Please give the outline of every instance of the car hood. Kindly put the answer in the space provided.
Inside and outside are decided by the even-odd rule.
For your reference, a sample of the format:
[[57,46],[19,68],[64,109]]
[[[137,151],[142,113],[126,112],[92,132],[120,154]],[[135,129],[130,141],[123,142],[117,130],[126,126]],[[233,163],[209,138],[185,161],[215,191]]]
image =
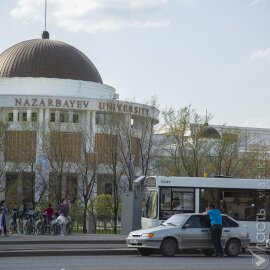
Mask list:
[[173,226],[167,225],[165,226],[160,226],[144,229],[142,229],[130,232],[129,236],[130,235],[138,235],[138,236],[143,234],[144,233],[157,233],[161,234],[166,233],[169,231],[173,232],[174,231],[178,231],[180,230],[180,226]]

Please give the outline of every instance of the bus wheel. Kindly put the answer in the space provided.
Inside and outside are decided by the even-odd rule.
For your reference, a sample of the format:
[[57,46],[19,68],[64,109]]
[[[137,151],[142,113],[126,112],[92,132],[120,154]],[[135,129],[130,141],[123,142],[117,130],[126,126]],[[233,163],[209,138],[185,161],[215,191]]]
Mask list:
[[214,250],[210,249],[203,249],[202,251],[205,256],[209,256],[210,257],[214,254]]
[[166,239],[162,242],[160,250],[162,255],[166,257],[173,257],[177,251],[177,247],[176,242],[172,239]]
[[225,252],[228,256],[233,257],[237,257],[241,250],[241,247],[240,242],[236,239],[232,239],[228,241],[226,245]]
[[153,249],[147,248],[138,248],[138,253],[143,256],[148,256],[152,254],[153,253]]

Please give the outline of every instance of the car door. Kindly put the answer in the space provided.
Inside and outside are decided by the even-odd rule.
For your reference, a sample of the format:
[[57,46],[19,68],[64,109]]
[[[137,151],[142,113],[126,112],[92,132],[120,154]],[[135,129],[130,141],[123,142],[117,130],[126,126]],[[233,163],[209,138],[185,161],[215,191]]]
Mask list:
[[208,216],[200,215],[192,215],[185,223],[182,228],[182,241],[181,246],[184,248],[203,248],[211,246],[211,242],[209,217]]
[[232,231],[234,226],[235,227],[239,224],[237,224],[229,218],[226,216],[222,216],[222,224],[223,228],[221,240],[222,245],[224,245],[224,244],[231,236]]

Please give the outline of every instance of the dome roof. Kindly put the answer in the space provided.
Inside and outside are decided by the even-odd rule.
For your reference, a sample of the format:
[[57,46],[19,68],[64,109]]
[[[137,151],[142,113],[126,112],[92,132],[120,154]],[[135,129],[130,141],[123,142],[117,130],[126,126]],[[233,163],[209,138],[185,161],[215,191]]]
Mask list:
[[89,58],[76,48],[63,42],[49,39],[45,37],[42,39],[36,39],[24,41],[14,45],[0,54],[0,78],[11,77],[36,77],[55,78],[88,81],[99,83],[103,83],[100,75],[94,64],[89,59]]
[[200,128],[198,132],[198,136],[201,138],[212,139],[221,139],[220,133],[213,127],[209,126],[207,122],[205,122],[205,124]]

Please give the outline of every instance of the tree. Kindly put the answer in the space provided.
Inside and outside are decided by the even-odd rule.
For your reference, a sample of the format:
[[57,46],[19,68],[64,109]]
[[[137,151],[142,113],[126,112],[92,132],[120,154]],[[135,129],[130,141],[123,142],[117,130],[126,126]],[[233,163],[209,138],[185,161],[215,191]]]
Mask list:
[[155,136],[155,133],[160,131],[162,127],[161,124],[157,129],[155,126],[157,123],[156,119],[157,119],[159,114],[159,110],[155,110],[155,108],[158,108],[157,98],[153,97],[149,104],[153,108],[152,115],[149,115],[150,117],[144,119],[141,123],[141,125],[137,132],[139,140],[138,139],[139,157],[139,164],[140,170],[142,175],[146,176],[152,168],[156,165],[160,144],[159,144],[157,136]]
[[[71,123],[53,123],[44,130],[41,135],[41,139],[42,149],[40,155],[40,157],[48,163],[48,169],[50,170],[50,174],[49,193],[50,199],[56,203],[60,202],[61,198],[72,198],[75,192],[70,190],[71,186],[75,188],[74,177],[74,170],[72,166],[75,162],[79,162],[80,158],[81,150],[81,135],[74,127]],[[68,184],[67,177],[71,176],[71,180]]]
[[199,176],[203,174],[205,162],[205,149],[207,146],[204,140],[200,140],[199,132],[203,124],[203,117],[201,116],[190,105],[182,108],[177,111],[173,109],[168,109],[163,112],[165,134],[167,142],[166,146],[166,150],[169,155],[170,162],[166,162],[168,166],[165,170],[165,174],[179,176],[183,175],[192,176]]
[[[2,164],[8,163],[9,165],[4,168],[3,172],[5,173],[6,183],[6,197],[9,203],[19,203],[23,199],[30,203],[31,207],[35,207],[35,162],[36,154],[35,156],[36,144],[36,127],[29,125],[25,124],[25,126],[19,122],[16,127],[16,129],[11,129],[7,128],[4,133],[4,145],[3,149],[4,159]],[[23,192],[18,192],[18,181],[20,178],[22,182],[21,187]]]
[[99,218],[103,221],[105,231],[107,228],[107,220],[111,218],[113,214],[111,206],[113,203],[113,199],[111,195],[107,194],[100,194],[96,196],[94,200],[94,210],[98,218]]
[[[108,202],[112,213],[113,223],[113,230],[116,235],[117,231],[117,222],[119,214],[119,208],[121,200],[122,182],[122,178],[124,174],[123,166],[122,168],[121,163],[121,152],[119,147],[119,143],[120,125],[119,115],[112,113],[110,119],[110,121],[100,129],[98,134],[96,134],[96,148],[98,156],[99,162],[103,164],[103,173],[104,177],[110,182],[106,184],[111,185],[111,194],[106,194],[111,196],[111,198]],[[102,182],[102,178],[99,174],[99,181]],[[102,190],[103,193],[110,191]]]
[[239,171],[237,176],[243,178],[264,178],[269,179],[270,175],[270,165],[269,146],[264,143],[253,143],[252,145],[251,143],[245,153],[244,158],[241,165],[243,168]]
[[[78,189],[78,199],[82,201],[83,207],[83,233],[87,233],[86,223],[88,212],[89,207],[88,207],[91,202],[91,197],[92,197],[97,178],[98,171],[101,165],[97,156],[96,148],[91,134],[87,134],[85,131],[81,130],[80,132],[81,136],[81,147],[80,159],[74,164],[75,168],[75,171],[78,176],[79,180]],[[90,211],[90,215],[94,213]]]
[[246,131],[242,130],[238,128],[229,128],[225,126],[220,130],[221,135],[221,139],[214,141],[211,146],[211,154],[208,150],[207,157],[207,168],[209,172],[213,175],[235,176],[236,178],[242,171],[246,170],[246,159],[248,151],[249,137]]
[[107,181],[109,180],[112,185],[111,191],[112,197],[112,203],[111,207],[113,214],[113,222],[114,232],[117,233],[117,221],[119,213],[119,209],[121,198],[121,194],[123,190],[133,191],[133,180],[139,175],[146,175],[148,172],[156,156],[157,150],[155,146],[154,126],[157,122],[157,114],[160,112],[155,108],[156,102],[156,98],[151,101],[152,110],[149,110],[149,116],[144,118],[137,117],[131,113],[123,115],[112,111],[108,114],[103,114],[105,121],[103,121],[103,125],[96,134],[97,150],[100,161],[104,164],[103,169],[105,173]]
[[8,122],[6,122],[0,121],[0,151],[1,155],[0,166],[0,193],[5,192],[5,187],[6,187],[5,183],[5,179],[7,166],[7,162],[4,155],[5,149],[5,134],[8,128]]

